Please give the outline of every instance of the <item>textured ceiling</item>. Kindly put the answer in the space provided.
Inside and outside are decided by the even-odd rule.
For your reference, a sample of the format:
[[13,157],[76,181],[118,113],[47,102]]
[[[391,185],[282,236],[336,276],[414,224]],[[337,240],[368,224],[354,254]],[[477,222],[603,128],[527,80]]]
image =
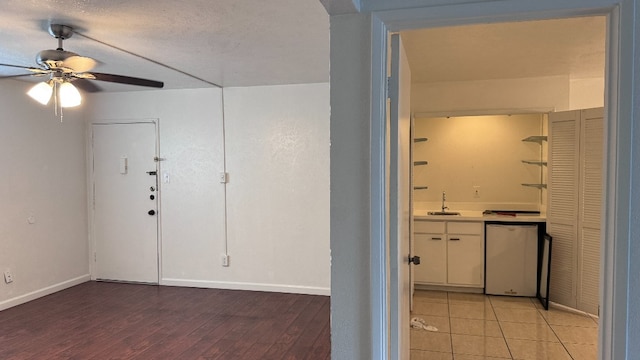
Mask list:
[[[329,81],[329,17],[323,5],[336,0],[192,0],[186,1],[164,0],[1,0],[0,9],[0,63],[35,66],[35,56],[40,50],[56,48],[57,42],[46,30],[49,23],[63,23],[75,26],[78,32],[98,41],[75,35],[64,43],[64,48],[101,61],[95,71],[160,80],[170,89],[208,87],[210,82],[223,86],[246,86],[325,82]],[[605,17],[583,18],[465,26],[403,32],[404,43],[411,63],[413,82],[461,81],[563,75],[579,78],[603,76],[605,52]],[[140,90],[139,87],[95,82],[108,91]],[[175,71],[111,47],[106,44],[132,52],[179,70]],[[15,69],[0,67],[0,75],[17,74]],[[180,72],[181,71],[206,81],[197,80]]]
[[[210,82],[224,86],[240,86],[327,82],[329,78],[329,16],[319,0],[192,0],[186,1],[164,0],[1,0],[0,8],[0,62],[28,66],[35,66],[35,56],[40,50],[57,48],[57,42],[46,30],[49,23],[62,23],[74,26],[79,32],[99,41],[143,56]],[[64,42],[64,49],[101,61],[99,66],[93,71],[153,79],[165,82],[165,88],[191,88],[212,86],[188,76],[80,36],[76,35]],[[134,87],[95,82],[111,91],[129,90]],[[16,74],[14,69],[0,67],[0,75]]]
[[604,77],[606,21],[606,17],[585,17],[568,19],[475,25],[421,30],[403,32],[403,42],[410,62],[413,83],[418,83],[536,77],[564,75],[573,78]]

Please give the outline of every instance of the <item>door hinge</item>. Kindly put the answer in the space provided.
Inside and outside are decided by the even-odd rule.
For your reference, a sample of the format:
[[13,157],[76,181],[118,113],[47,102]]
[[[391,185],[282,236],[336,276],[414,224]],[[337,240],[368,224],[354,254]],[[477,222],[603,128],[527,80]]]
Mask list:
[[96,253],[95,251],[93,255],[94,255],[94,262],[97,262],[97,258]]
[[386,97],[384,98],[389,99],[391,98],[390,93],[390,87],[391,77],[387,77],[386,79],[385,92]]

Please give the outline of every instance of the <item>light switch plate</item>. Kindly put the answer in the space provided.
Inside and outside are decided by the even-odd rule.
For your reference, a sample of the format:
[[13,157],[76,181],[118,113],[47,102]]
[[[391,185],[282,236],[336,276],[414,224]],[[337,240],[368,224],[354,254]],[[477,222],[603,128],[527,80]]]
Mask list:
[[9,271],[11,270],[6,270],[4,273],[4,275],[5,283],[8,284],[13,282],[13,277],[11,272]]

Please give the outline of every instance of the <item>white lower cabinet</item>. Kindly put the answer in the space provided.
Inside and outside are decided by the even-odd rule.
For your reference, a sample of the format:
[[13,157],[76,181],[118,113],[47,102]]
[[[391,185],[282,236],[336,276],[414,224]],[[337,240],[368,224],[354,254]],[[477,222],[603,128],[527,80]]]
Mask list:
[[414,271],[415,281],[419,283],[427,283],[443,285],[447,282],[447,257],[446,234],[426,234],[416,233],[414,237],[415,241],[414,249],[416,255],[420,256],[421,262],[419,266],[414,267]]
[[484,287],[484,262],[483,239],[481,235],[448,235],[447,248],[447,280],[448,284],[456,285],[475,286]]
[[415,254],[421,257],[421,264],[415,268],[415,282],[419,284],[430,285],[459,286],[470,287],[484,287],[484,249],[483,222],[443,221],[415,220]]

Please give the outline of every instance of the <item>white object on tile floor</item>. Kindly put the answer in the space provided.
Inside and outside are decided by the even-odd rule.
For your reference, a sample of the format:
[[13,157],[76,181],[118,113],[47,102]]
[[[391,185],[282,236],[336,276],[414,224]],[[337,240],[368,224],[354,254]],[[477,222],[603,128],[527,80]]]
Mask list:
[[429,331],[436,332],[439,330],[435,327],[430,325],[427,325],[424,319],[416,317],[415,317],[411,319],[411,327],[415,329],[423,329]]

